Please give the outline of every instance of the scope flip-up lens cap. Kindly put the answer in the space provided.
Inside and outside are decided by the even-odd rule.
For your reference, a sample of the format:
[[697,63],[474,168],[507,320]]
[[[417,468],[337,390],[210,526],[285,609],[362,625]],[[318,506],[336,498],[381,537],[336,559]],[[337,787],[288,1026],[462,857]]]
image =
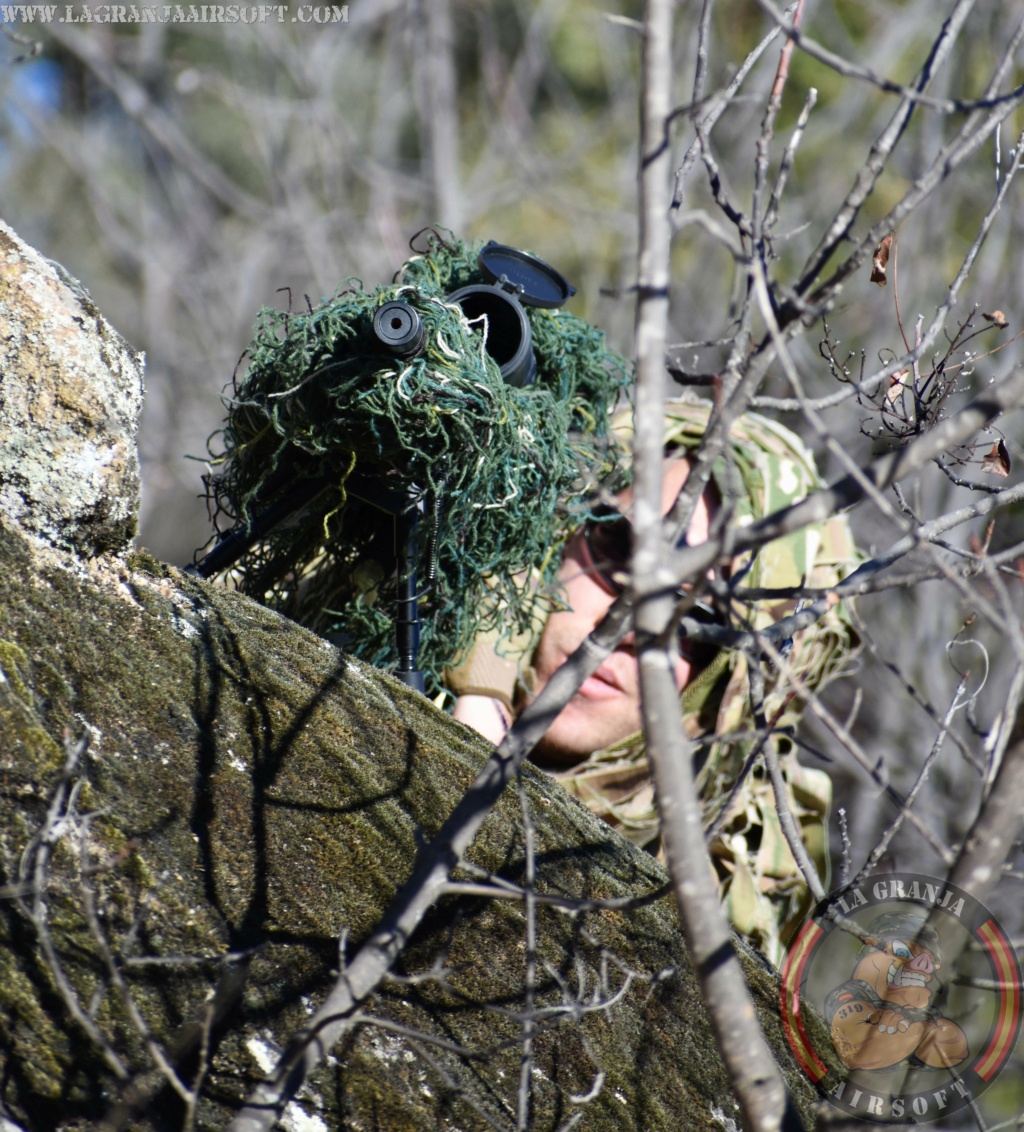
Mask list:
[[478,256],[478,266],[489,282],[515,294],[522,305],[548,309],[559,308],[575,294],[575,289],[552,267],[538,258],[526,252],[490,241],[481,250]]
[[528,253],[490,241],[478,255],[478,267],[489,282],[459,288],[447,300],[460,305],[469,322],[482,324],[487,352],[497,364],[506,384],[516,387],[526,387],[533,383],[537,368],[532,345],[532,333],[524,307],[558,308],[576,292],[556,270]]

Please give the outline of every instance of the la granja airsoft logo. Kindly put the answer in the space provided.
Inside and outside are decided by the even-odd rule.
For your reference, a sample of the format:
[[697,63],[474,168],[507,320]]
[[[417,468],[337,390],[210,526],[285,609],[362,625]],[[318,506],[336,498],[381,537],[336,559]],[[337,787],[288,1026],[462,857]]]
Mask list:
[[961,889],[923,874],[901,873],[869,876],[829,896],[817,906],[790,946],[782,971],[781,1006],[784,1029],[797,1062],[825,1099],[848,1114],[874,1123],[917,1124],[944,1119],[972,1103],[1000,1072],[1016,1042],[1021,1023],[1021,972],[1014,950],[998,922],[980,901]]

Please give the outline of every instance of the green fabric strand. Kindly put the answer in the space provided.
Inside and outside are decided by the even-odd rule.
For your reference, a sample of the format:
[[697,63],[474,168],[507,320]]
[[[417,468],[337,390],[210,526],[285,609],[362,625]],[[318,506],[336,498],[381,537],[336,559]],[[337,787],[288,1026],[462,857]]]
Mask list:
[[[421,524],[417,567],[421,591],[434,565],[437,578],[420,603],[423,621],[419,662],[434,688],[444,667],[480,633],[499,621],[512,632],[536,631],[532,584],[553,581],[562,543],[587,513],[596,483],[619,470],[619,452],[607,428],[608,413],[630,380],[626,361],[608,350],[602,333],[569,312],[527,309],[538,370],[535,384],[526,390],[509,387],[483,347],[483,337],[445,297],[460,286],[484,282],[476,263],[478,249],[431,232],[428,251],[408,261],[392,285],[366,292],[358,281],[308,313],[261,310],[247,354],[247,369],[235,386],[208,487],[221,517],[246,525],[301,480],[325,477],[335,486],[253,548],[233,571],[237,587],[384,668],[397,665],[394,635],[396,581],[391,516],[347,494],[345,483],[352,473],[393,491],[411,482],[426,490],[428,511]],[[424,350],[412,360],[397,359],[380,346],[371,328],[378,307],[398,298],[418,311],[425,334]]]

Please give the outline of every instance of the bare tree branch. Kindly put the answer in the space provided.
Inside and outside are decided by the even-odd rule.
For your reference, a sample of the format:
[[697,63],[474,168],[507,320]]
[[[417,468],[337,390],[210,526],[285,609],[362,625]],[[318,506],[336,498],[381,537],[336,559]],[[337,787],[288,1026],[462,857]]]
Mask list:
[[[800,31],[798,20],[786,21],[786,15],[768,0],[757,0],[759,7],[771,16],[780,30],[810,56],[843,76],[858,79],[889,93],[899,94],[909,104],[918,104],[948,114],[995,107],[1005,98],[1015,97],[1016,91],[1000,98],[990,94],[979,100],[953,99],[941,99],[923,94],[928,82],[920,82],[915,87],[907,87],[878,74],[870,68],[855,63],[829,50]],[[924,73],[928,77],[939,69],[951,45],[974,5],[974,0],[969,0],[966,9],[959,7],[948,17],[943,29],[943,36],[936,44],[942,51],[935,50]]]
[[425,49],[416,54],[417,67],[423,72],[421,83],[420,120],[427,151],[434,207],[438,223],[456,232],[462,227],[461,182],[459,159],[459,124],[456,94],[457,89],[451,7],[449,0],[430,0],[420,6],[418,18],[424,21],[427,29]]
[[636,539],[633,568],[643,722],[656,788],[662,839],[676,900],[705,1001],[746,1126],[756,1131],[782,1128],[787,1109],[785,1084],[758,1027],[749,1025],[753,1009],[706,858],[703,824],[692,771],[692,748],[678,723],[678,696],[668,644],[673,623],[673,579],[660,522],[663,475],[662,437],[666,378],[663,363],[667,328],[670,234],[668,218],[668,152],[661,139],[671,106],[672,0],[647,0],[645,8],[641,145],[641,219],[636,344],[637,385],[634,443]]
[[109,61],[97,39],[89,35],[72,31],[59,23],[48,24],[48,32],[60,42],[64,48],[80,59],[115,94],[127,115],[136,121],[173,159],[184,167],[220,201],[232,210],[255,219],[267,219],[267,210],[262,204],[225,176],[217,166],[206,158],[151,99],[141,84]]

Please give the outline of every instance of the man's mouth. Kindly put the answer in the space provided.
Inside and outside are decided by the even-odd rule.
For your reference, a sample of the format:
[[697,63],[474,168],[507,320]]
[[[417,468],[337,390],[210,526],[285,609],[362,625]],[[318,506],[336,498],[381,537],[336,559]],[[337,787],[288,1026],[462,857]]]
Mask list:
[[609,699],[623,694],[624,690],[621,682],[612,667],[606,663],[601,665],[595,672],[584,681],[579,690],[579,694],[589,699]]

